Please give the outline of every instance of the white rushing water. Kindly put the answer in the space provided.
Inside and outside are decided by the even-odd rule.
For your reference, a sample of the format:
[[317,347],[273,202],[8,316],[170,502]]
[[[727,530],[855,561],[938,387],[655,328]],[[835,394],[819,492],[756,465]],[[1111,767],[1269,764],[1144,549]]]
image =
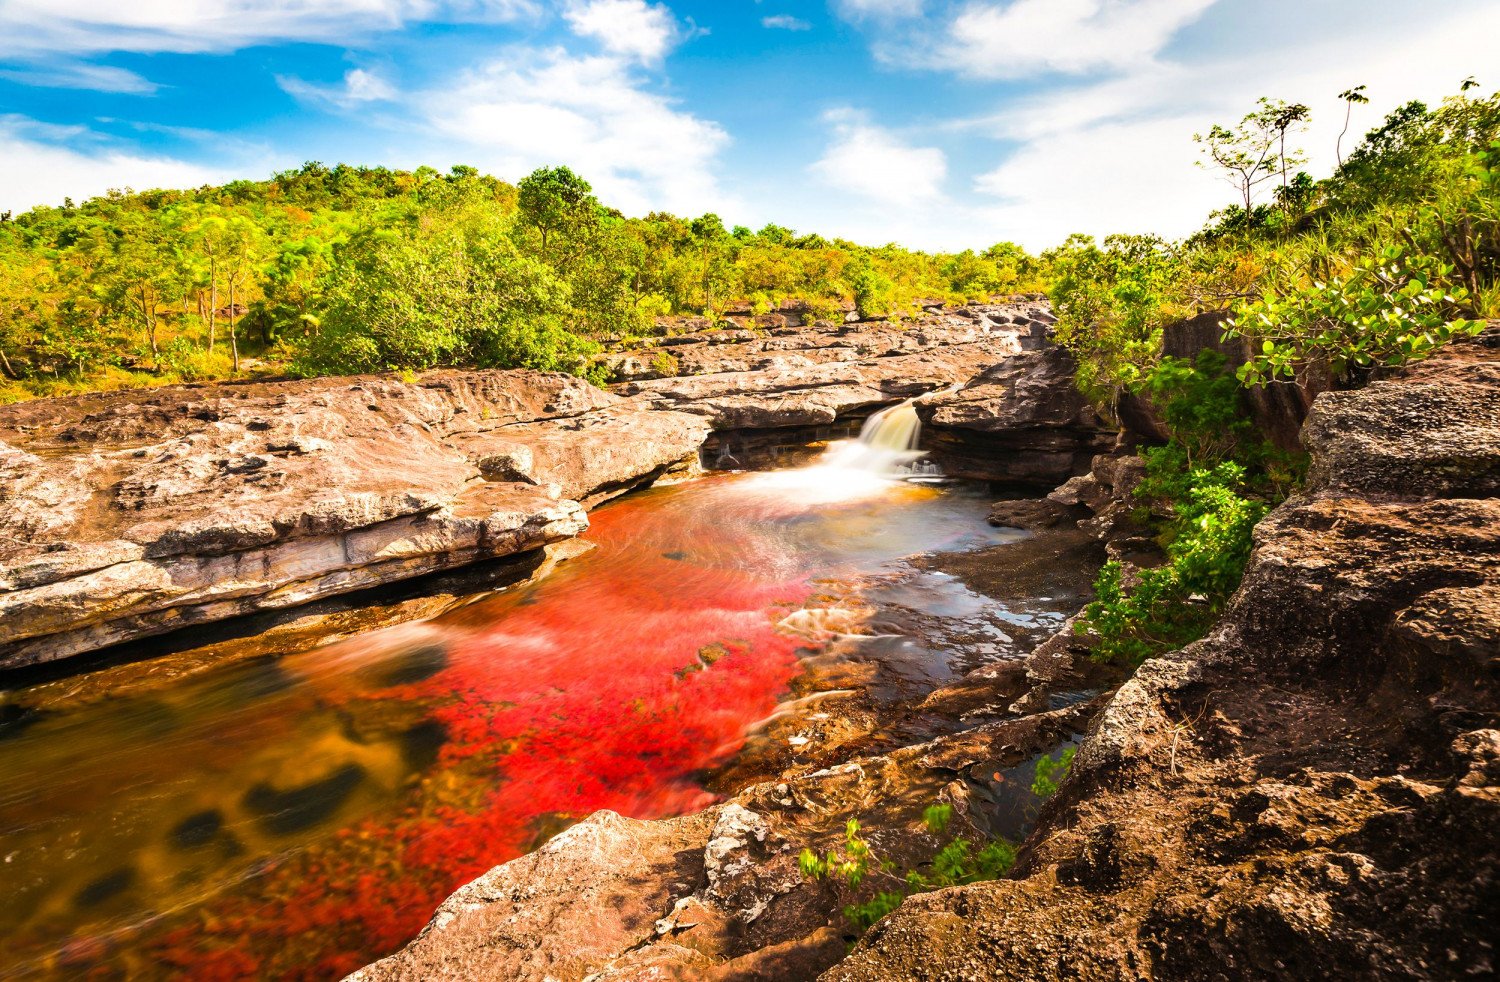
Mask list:
[[933,480],[941,474],[936,465],[919,461],[924,453],[919,449],[921,426],[915,407],[915,398],[872,414],[865,422],[858,439],[835,442],[813,465],[792,470],[770,472],[759,475],[748,487],[757,491],[772,491],[780,495],[795,495],[798,501],[809,506],[876,496],[891,490],[893,483],[906,480]]

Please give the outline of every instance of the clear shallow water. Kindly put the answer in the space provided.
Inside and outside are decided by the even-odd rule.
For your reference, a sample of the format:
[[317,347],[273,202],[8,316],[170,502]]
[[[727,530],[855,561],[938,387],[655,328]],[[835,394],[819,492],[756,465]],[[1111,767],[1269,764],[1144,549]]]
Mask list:
[[[864,473],[812,468],[804,471],[718,477],[633,495],[595,511],[587,538],[598,547],[538,583],[501,593],[441,616],[272,659],[245,660],[177,679],[172,655],[158,660],[123,695],[84,676],[5,694],[0,732],[0,977],[333,978],[402,945],[452,889],[601,807],[652,818],[709,804],[700,777],[735,756],[752,725],[773,712],[799,667],[837,629],[839,604],[862,605],[848,584],[915,552],[975,548],[1006,540],[983,522],[988,500],[971,492],[889,482]],[[931,603],[968,605],[937,592]]]

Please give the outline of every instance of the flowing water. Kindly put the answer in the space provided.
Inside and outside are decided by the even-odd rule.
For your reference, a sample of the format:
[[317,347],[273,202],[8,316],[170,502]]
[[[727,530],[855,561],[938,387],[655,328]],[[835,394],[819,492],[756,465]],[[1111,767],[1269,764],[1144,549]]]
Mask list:
[[[450,891],[491,866],[521,854],[598,808],[646,818],[686,812],[710,803],[704,775],[734,758],[757,722],[773,715],[802,664],[854,617],[860,580],[913,553],[993,546],[1009,535],[986,527],[983,494],[892,480],[885,472],[910,461],[915,437],[908,405],[878,419],[862,444],[832,450],[822,465],[798,471],[718,476],[632,495],[596,510],[586,539],[596,547],[540,581],[495,593],[439,616],[269,657],[232,658],[186,673],[188,652],[132,666],[125,686],[107,668],[4,692],[0,704],[0,977],[333,978],[403,944]],[[952,584],[902,601],[911,605],[954,603]]]

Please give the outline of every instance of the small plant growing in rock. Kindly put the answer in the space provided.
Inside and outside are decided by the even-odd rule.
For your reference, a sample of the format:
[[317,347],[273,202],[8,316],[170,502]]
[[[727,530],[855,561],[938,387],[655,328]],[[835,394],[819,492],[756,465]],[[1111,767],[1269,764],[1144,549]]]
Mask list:
[[[925,872],[914,869],[901,873],[896,863],[876,857],[868,840],[861,836],[861,826],[857,818],[847,822],[844,846],[821,857],[808,848],[800,853],[798,863],[804,877],[815,880],[830,878],[841,881],[854,891],[870,877],[881,877],[892,889],[879,890],[869,900],[845,906],[844,915],[861,934],[898,907],[907,896],[951,886],[999,878],[1014,865],[1016,854],[1014,845],[998,839],[983,845],[977,852],[968,840],[953,838],[932,857]],[[924,810],[923,823],[929,832],[938,836],[946,831],[954,812],[950,804],[936,804]]]
[[668,351],[660,351],[652,359],[650,364],[653,371],[662,377],[675,377],[680,371],[680,361]]
[[1039,797],[1046,798],[1055,793],[1070,774],[1072,762],[1076,754],[1077,747],[1067,747],[1055,759],[1048,755],[1041,758],[1037,763],[1031,788],[1032,792]]

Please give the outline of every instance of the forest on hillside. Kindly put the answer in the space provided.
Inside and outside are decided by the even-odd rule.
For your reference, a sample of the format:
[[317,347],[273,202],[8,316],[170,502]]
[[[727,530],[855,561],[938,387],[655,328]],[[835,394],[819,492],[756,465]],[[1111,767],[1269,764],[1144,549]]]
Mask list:
[[[605,379],[593,359],[600,342],[646,334],[662,315],[691,313],[715,323],[729,310],[791,309],[811,320],[854,309],[863,317],[907,315],[924,302],[973,300],[1013,292],[1049,290],[1060,313],[1059,338],[1080,357],[1080,384],[1104,403],[1154,382],[1163,324],[1198,311],[1233,309],[1235,327],[1265,349],[1252,370],[1258,379],[1289,378],[1316,359],[1332,357],[1340,374],[1370,370],[1430,350],[1467,318],[1500,314],[1495,285],[1500,97],[1478,98],[1470,83],[1439,107],[1407,102],[1346,152],[1341,135],[1338,171],[1321,181],[1304,172],[1298,141],[1310,113],[1305,105],[1264,100],[1239,122],[1199,134],[1205,164],[1230,180],[1236,203],[1215,214],[1203,231],[1179,243],[1148,235],[1076,236],[1036,257],[1005,241],[983,250],[938,255],[887,245],[873,248],[776,226],[727,228],[717,215],[627,217],[597,200],[586,180],[564,167],[542,168],[513,186],[470,167],[405,171],[311,163],[271,178],[189,190],[122,191],[0,219],[0,401],[86,390],[265,374],[317,375],[461,365],[553,369]],[[1349,118],[1366,97],[1358,86],[1343,93]]]
[[1011,244],[947,255],[915,252],[894,245],[872,248],[774,226],[728,229],[714,213],[688,220],[660,212],[632,219],[597,201],[588,182],[565,167],[543,168],[514,186],[465,166],[408,172],[312,163],[270,178],[183,191],[114,192],[78,205],[41,208],[0,221],[0,366],[9,382],[0,398],[169,381],[228,377],[264,363],[302,375],[426,369],[442,366],[527,367],[587,374],[599,341],[643,334],[664,314],[694,314],[716,321],[731,306],[757,313],[790,306],[813,318],[841,315],[851,303],[867,317],[911,311],[917,301],[959,301],[1040,286],[1033,259]]

